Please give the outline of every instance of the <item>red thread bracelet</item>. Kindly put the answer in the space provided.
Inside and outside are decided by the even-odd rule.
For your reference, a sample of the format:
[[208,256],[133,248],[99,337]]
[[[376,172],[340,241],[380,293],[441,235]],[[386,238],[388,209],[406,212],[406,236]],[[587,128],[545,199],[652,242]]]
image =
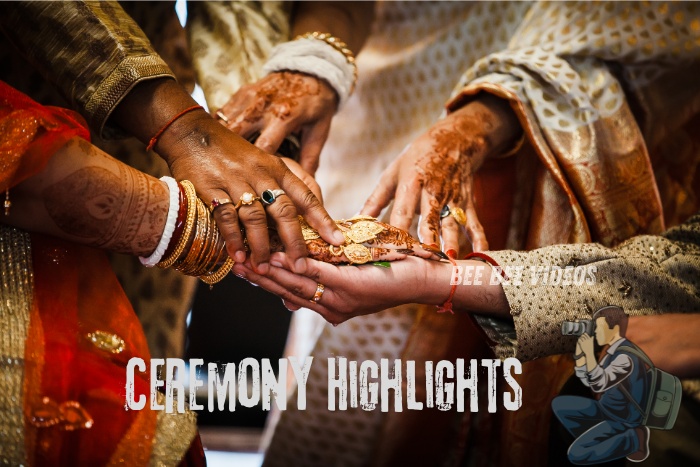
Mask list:
[[[451,286],[450,293],[447,299],[441,306],[437,306],[437,313],[443,313],[448,311],[452,314],[454,314],[452,301],[458,284],[456,283]],[[457,266],[456,261],[452,258],[457,255],[455,251],[450,249],[447,253],[447,257],[453,266],[453,267]]]
[[480,259],[490,264],[491,266],[499,268],[498,270],[505,281],[508,281],[509,279],[502,267],[492,258],[484,253],[478,252],[471,252],[463,258],[466,260],[476,258]]
[[203,109],[202,105],[196,105],[183,110],[176,115],[163,126],[150,140],[148,145],[145,150],[149,151],[152,150],[156,144],[160,136],[164,133],[167,128],[171,125],[178,119],[187,113],[199,109]]

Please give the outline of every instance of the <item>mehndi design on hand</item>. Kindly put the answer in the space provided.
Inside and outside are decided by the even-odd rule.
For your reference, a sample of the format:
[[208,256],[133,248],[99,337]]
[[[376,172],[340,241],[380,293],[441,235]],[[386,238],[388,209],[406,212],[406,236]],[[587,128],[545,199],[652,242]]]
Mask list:
[[[316,231],[300,218],[303,235],[311,258],[321,261],[336,264],[364,264],[369,262],[386,261],[395,261],[403,259],[410,255],[433,260],[445,259],[445,255],[435,248],[422,244],[405,231],[379,221],[372,217],[366,216],[357,216],[350,219],[335,221],[345,237],[346,241],[343,245],[339,246],[330,245],[322,239]],[[282,244],[271,239],[271,244],[280,248]]]

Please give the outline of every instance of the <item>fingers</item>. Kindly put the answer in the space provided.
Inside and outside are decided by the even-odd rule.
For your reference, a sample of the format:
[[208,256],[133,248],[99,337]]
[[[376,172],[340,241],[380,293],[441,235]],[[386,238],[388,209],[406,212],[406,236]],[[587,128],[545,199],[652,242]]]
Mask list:
[[313,176],[318,168],[321,151],[328,137],[331,119],[329,118],[317,122],[309,126],[308,131],[304,132],[301,141],[300,163],[304,170]]
[[466,185],[467,189],[465,215],[466,213],[466,232],[472,244],[473,251],[485,251],[489,249],[484,229],[477,216],[475,204],[473,200],[473,195],[471,189],[472,183],[471,176]]
[[390,218],[390,224],[407,231],[411,226],[416,211],[420,203],[421,197],[421,183],[418,177],[412,177],[404,182],[400,181],[397,188],[393,207]]
[[251,262],[257,273],[265,274],[269,269],[268,263],[270,254],[269,237],[267,226],[267,216],[261,202],[257,201],[249,205],[243,205],[239,207],[238,215],[244,225],[248,245],[250,249],[250,256]]
[[418,228],[418,234],[421,242],[431,245],[439,245],[440,239],[440,213],[444,204],[442,204],[433,196],[424,190],[421,197],[421,216]]
[[[228,254],[237,262],[241,262],[245,261],[246,255],[243,235],[241,232],[241,226],[239,220],[238,214],[233,204],[224,204],[214,210],[213,216],[225,243]],[[217,198],[221,199],[229,197],[223,192]]]
[[361,211],[361,215],[365,215],[374,217],[378,217],[381,212],[390,202],[394,198],[396,191],[399,165],[397,159],[383,172],[378,185],[366,201]]
[[301,165],[292,159],[285,157],[279,158],[284,162],[288,169],[304,183],[314,194],[319,200],[322,204],[323,201],[321,189],[316,180],[307,172],[303,169]]
[[[292,262],[304,257],[308,254],[305,242],[303,238],[296,208],[288,196],[280,196],[270,205],[266,209],[268,214],[275,219],[278,234],[284,245],[288,256]],[[268,188],[273,190],[277,187]]]
[[287,171],[287,175],[283,179],[281,185],[283,189],[297,208],[298,212],[303,216],[310,226],[317,230],[324,240],[334,245],[341,245],[345,241],[344,236],[328,213],[323,207],[320,201],[306,185],[289,171]]
[[[459,242],[460,232],[462,228],[457,222],[453,216],[449,215],[441,220],[441,226],[442,248],[443,251],[448,251],[452,250],[458,253],[459,249]],[[449,207],[453,205],[448,203]]]
[[292,130],[287,123],[280,120],[275,119],[270,121],[266,127],[262,131],[260,135],[255,142],[255,146],[267,153],[274,155],[277,151],[287,135],[291,134]]

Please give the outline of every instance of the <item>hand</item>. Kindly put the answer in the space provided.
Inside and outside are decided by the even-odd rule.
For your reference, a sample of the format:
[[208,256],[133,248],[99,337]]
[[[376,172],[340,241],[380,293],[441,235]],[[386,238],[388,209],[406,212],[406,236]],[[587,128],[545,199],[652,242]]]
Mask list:
[[581,352],[584,353],[587,358],[592,357],[595,361],[594,342],[594,337],[584,333],[584,334],[580,336],[577,342],[577,349],[580,349]]
[[[371,265],[357,266],[337,266],[306,258],[306,267],[303,275],[294,274],[285,267],[289,260],[284,253],[274,253],[271,258],[270,273],[264,276],[256,273],[247,264],[236,264],[233,269],[234,273],[252,282],[281,297],[288,309],[293,310],[306,307],[316,311],[332,324],[339,324],[353,317],[372,313],[404,303],[418,302],[438,304],[444,301],[449,291],[449,287],[444,287],[442,296],[429,293],[431,277],[429,272],[433,266],[450,266],[446,264],[410,257],[392,264],[390,269]],[[326,288],[321,298],[317,303],[310,300],[315,294],[319,282]]]
[[[203,111],[191,111],[172,122],[158,140],[155,149],[167,162],[175,179],[188,179],[194,184],[198,195],[208,204],[215,198],[230,198],[235,204],[246,191],[259,195],[266,190],[282,189],[287,193],[265,208],[259,201],[236,210],[233,204],[226,204],[214,210],[214,217],[225,241],[229,255],[238,263],[246,258],[242,228],[244,227],[251,253],[251,264],[261,273],[267,272],[270,253],[268,230],[268,217],[274,223],[289,256],[296,261],[307,254],[298,219],[300,213],[329,243],[340,245],[345,239],[318,199],[306,185],[289,171],[280,158],[262,151],[225,128]],[[191,97],[173,80],[159,79],[139,83],[115,109],[114,116],[119,125],[143,141],[147,141],[177,113],[193,104]]]
[[331,120],[337,108],[338,98],[334,90],[324,81],[314,76],[288,71],[272,73],[254,84],[244,86],[219,110],[229,121],[219,120],[229,129],[247,139],[259,133],[255,146],[268,153],[275,154],[286,136],[293,134],[300,134],[301,151],[300,163],[303,169],[313,176],[318,167],[320,152],[328,136]]
[[279,157],[285,164],[289,170],[307,186],[321,203],[323,203],[322,191],[317,181],[294,160],[287,157]]
[[444,206],[463,208],[466,218],[466,233],[470,239],[474,250],[487,250],[488,245],[483,228],[476,213],[472,187],[474,174],[488,156],[496,154],[514,140],[520,129],[506,102],[491,96],[483,96],[452,113],[437,123],[410,145],[404,151],[385,171],[378,186],[366,202],[361,213],[375,217],[395,198],[390,220],[391,224],[403,229],[408,229],[416,212],[421,214],[418,232],[421,241],[428,244],[438,244],[441,236],[443,251],[459,250],[459,225],[452,215],[440,219],[440,213]]
[[325,238],[335,245],[343,242],[344,238],[311,190],[291,172],[280,158],[260,151],[227,130],[206,115],[200,123],[200,127],[209,126],[201,133],[207,135],[207,144],[196,144],[203,139],[196,138],[185,155],[169,160],[170,169],[176,179],[189,179],[195,186],[200,197],[208,203],[215,198],[230,198],[235,203],[245,191],[259,195],[266,190],[283,189],[287,196],[280,196],[272,205],[264,206],[260,201],[234,209],[234,204],[226,204],[214,210],[214,217],[225,240],[229,254],[239,263],[245,260],[242,226],[251,252],[251,262],[258,271],[265,274],[270,253],[268,226],[268,215],[272,222],[289,256],[294,260],[304,257],[307,251],[298,220],[300,213]]

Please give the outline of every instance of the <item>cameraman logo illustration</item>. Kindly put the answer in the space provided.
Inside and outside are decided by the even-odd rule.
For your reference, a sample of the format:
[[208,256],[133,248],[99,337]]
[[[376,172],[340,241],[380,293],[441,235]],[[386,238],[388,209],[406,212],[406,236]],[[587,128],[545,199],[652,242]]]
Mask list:
[[[609,306],[598,310],[590,320],[566,321],[562,323],[562,335],[578,336],[574,357],[576,375],[584,385],[601,395],[599,400],[578,396],[558,396],[552,402],[553,412],[575,439],[568,451],[568,458],[572,463],[581,465],[596,464],[624,457],[633,462],[641,462],[649,456],[649,428],[662,429],[672,429],[680,405],[681,391],[679,379],[656,368],[642,350],[625,338],[628,317],[621,307]],[[600,361],[595,357],[594,340],[600,345],[607,347]]]

